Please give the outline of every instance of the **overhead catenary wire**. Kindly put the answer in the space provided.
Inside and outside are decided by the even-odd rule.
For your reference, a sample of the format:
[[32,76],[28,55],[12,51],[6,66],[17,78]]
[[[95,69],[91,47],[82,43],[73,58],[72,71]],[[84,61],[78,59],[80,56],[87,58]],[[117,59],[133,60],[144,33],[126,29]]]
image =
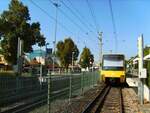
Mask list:
[[94,11],[88,0],[86,0],[87,4],[88,7],[92,18],[96,29],[97,33],[99,32],[99,24],[97,22],[96,18],[94,14]]
[[[90,23],[88,22],[87,18],[84,17],[81,13],[73,4],[70,0],[66,0],[70,3],[71,6],[79,16],[79,17],[85,21],[86,23],[87,21],[87,25],[91,28],[91,27],[94,28],[95,30],[95,26],[94,26]],[[92,31],[96,36],[97,38],[97,32],[93,32],[93,29],[92,29],[91,33]]]
[[[42,8],[32,0],[30,0],[31,3],[38,8],[51,19],[51,20],[56,21],[56,19],[52,16],[48,14],[50,13],[46,13],[48,12]],[[58,25],[65,29],[67,29],[65,30],[71,33],[71,34],[75,34],[67,28],[67,27],[57,20],[58,22]]]
[[[82,21],[84,19],[82,18],[83,16],[81,18],[83,19],[80,19],[80,17],[81,16],[77,16],[80,15],[80,14],[79,12],[78,14],[78,15],[74,12],[70,7],[65,4],[67,3],[65,3],[62,1],[61,1],[64,6],[76,17],[77,17],[80,22],[80,23],[84,25],[85,28],[85,25],[87,29],[88,25]],[[92,39],[94,38],[89,38],[89,39],[94,42],[96,41]],[[70,0],[68,0],[72,6],[73,6],[73,5]],[[94,33],[92,30],[91,31],[89,27],[88,30]],[[86,46],[86,41],[84,41],[84,45]],[[95,50],[95,49],[92,45],[92,49]],[[89,35],[89,33],[86,33],[86,35]],[[97,23],[97,27],[100,27],[98,25]],[[96,33],[95,36],[97,36]],[[77,10],[75,11],[78,12]],[[75,8],[75,7],[74,6],[74,8]],[[93,13],[93,15],[94,15],[94,14]],[[96,20],[95,19],[95,21],[96,21]],[[97,31],[98,31],[98,30],[97,29]]]
[[109,0],[109,4],[111,16],[113,28],[113,32],[115,39],[115,50],[117,53],[118,45],[118,39],[116,26],[115,21],[113,10],[111,0]]
[[[73,4],[71,1],[72,0],[67,0],[70,4],[73,9],[77,12],[79,16],[87,22],[87,20],[81,13]],[[89,23],[90,28],[91,27],[95,27],[93,25]]]
[[[58,8],[60,12],[61,13],[66,17],[67,17],[69,21],[75,25],[79,30],[80,28],[80,31],[84,32],[87,36],[89,33],[85,31],[82,27],[69,16],[66,14],[67,13],[62,10],[63,9]],[[55,6],[54,2],[51,0],[49,0],[50,3]],[[94,41],[96,41],[91,38],[89,38],[90,40]],[[85,36],[84,35],[84,37],[85,37]]]
[[[36,3],[32,0],[30,0],[31,3],[39,9],[45,14],[52,20],[55,22],[56,22],[56,18],[52,17],[54,16],[49,15],[49,13],[47,13],[47,11],[42,8]],[[68,32],[72,34],[72,35],[75,34],[71,31],[63,24],[57,20],[57,24]],[[79,38],[81,39],[80,36]]]
[[[57,9],[61,12],[59,13],[61,13],[66,17],[67,17],[68,20],[72,23],[78,28],[82,31],[86,33],[86,31],[76,22],[69,16],[65,13],[67,12],[65,12],[60,8]],[[51,0],[49,0],[50,3],[55,6],[53,1]]]
[[[99,24],[98,24],[95,16],[94,11],[91,5],[90,6],[90,2],[87,0],[86,1],[86,2],[90,12],[90,14],[94,23],[95,27],[96,30],[98,35],[98,39],[100,42],[100,59],[102,55],[101,56],[102,52],[102,37],[103,36],[99,37],[102,32],[100,34],[99,29]],[[101,64],[101,59],[100,62]]]
[[[52,20],[55,22],[56,22],[56,18],[55,18],[48,13],[47,11],[42,8],[36,3],[32,0],[29,1],[33,4],[33,5],[39,9],[40,9],[40,11],[44,13],[46,15]],[[63,24],[59,21],[57,20],[58,25],[64,29],[68,32],[72,34],[72,35],[75,34],[71,31]],[[80,39],[84,39],[82,38],[78,36]]]
[[[56,19],[52,16],[48,14],[50,13],[46,13],[48,12],[42,8],[32,0],[30,0],[31,3],[38,8],[45,14],[52,20],[56,22]],[[64,25],[60,22],[58,20],[58,25],[65,29],[67,31],[72,34],[75,34],[71,31]]]
[[[84,27],[85,28],[89,30],[89,32],[92,32],[95,33],[91,30],[91,28],[87,25],[87,23],[85,23],[85,21],[83,21],[83,19],[81,18],[80,13],[77,12],[76,9],[73,7],[73,9],[71,8],[65,2],[62,1],[60,1],[79,21]],[[70,3],[70,0],[69,2],[71,5],[74,5],[72,3]],[[74,9],[74,10],[73,10]],[[75,11],[74,11],[75,10]],[[75,11],[76,11],[76,12]]]

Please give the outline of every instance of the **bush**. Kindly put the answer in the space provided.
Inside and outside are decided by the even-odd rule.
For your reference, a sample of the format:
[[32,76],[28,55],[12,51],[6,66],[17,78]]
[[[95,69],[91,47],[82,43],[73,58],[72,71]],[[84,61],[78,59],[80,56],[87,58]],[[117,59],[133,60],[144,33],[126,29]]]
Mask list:
[[148,61],[146,66],[147,72],[147,76],[146,83],[148,86],[149,88],[150,86],[150,61]]
[[17,74],[13,71],[2,71],[1,73],[0,71],[0,76],[16,76]]

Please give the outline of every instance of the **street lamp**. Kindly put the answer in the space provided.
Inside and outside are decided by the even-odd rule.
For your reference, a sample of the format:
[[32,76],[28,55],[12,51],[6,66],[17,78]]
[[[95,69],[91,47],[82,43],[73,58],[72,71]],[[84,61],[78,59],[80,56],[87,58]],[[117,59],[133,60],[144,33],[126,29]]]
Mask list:
[[73,67],[74,69],[74,53],[76,52],[72,52],[72,72],[74,71]]
[[54,75],[55,67],[55,41],[53,41],[54,46],[53,59],[53,73]]
[[46,71],[48,69],[47,66],[47,47],[49,44],[50,43],[46,43],[45,46],[45,61]]
[[57,20],[58,16],[58,7],[60,7],[60,6],[57,2],[52,4],[56,7],[56,15],[55,20],[56,18],[55,25],[55,34],[53,43],[54,45],[54,49],[53,62],[53,74],[55,70],[54,71],[55,65],[54,67],[55,63],[55,55],[56,49],[55,51],[56,47],[56,39],[57,35],[56,37],[57,33],[57,22],[58,18]]

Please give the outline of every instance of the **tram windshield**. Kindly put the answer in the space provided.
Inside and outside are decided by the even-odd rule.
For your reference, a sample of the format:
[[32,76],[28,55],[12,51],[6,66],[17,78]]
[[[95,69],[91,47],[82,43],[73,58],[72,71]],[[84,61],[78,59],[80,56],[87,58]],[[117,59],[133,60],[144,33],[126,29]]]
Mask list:
[[103,55],[103,62],[102,69],[105,70],[123,70],[124,68],[124,56],[122,55]]

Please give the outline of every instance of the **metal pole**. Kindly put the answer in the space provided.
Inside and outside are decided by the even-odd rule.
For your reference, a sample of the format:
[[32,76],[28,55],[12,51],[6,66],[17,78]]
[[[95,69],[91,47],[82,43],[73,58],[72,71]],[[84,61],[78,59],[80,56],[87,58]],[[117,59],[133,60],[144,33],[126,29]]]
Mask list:
[[94,74],[93,67],[93,63],[92,65],[92,87],[94,87]]
[[100,42],[100,68],[101,70],[102,60],[102,33],[104,32],[99,32],[101,33],[97,33],[99,34],[98,38]]
[[83,73],[81,73],[81,96],[83,93]]
[[55,28],[54,41],[54,51],[53,64],[53,74],[55,70],[54,71],[55,67],[55,62],[56,48],[56,44],[57,30],[57,26],[58,12],[58,7],[61,5],[58,5],[58,1],[58,0],[57,1],[57,2],[52,4],[56,7],[56,18],[55,16],[56,19],[55,24]]
[[82,74],[82,96],[84,93],[84,71]]
[[70,85],[69,92],[69,105],[71,102],[72,90],[72,75],[70,75],[70,82],[69,87]]
[[20,54],[20,37],[18,37],[18,41],[17,54],[17,72],[19,76],[20,68],[19,69],[20,65],[19,67],[20,63],[20,58],[19,60]]
[[23,45],[23,41],[19,38],[21,37],[18,37],[18,41],[17,54],[17,69],[18,75],[21,75],[22,69],[22,53]]
[[[55,71],[55,50],[54,48],[53,59],[53,75]],[[54,46],[55,49],[55,42],[53,42]]]
[[74,72],[74,52],[72,52],[72,72]]
[[47,94],[48,100],[47,99],[48,105],[48,109],[47,113],[50,113],[51,107],[50,97],[51,91],[50,93],[51,87],[51,76],[49,72],[49,69],[48,72],[48,96]]
[[49,45],[49,43],[46,43],[45,50],[46,52],[45,57],[45,61],[46,73],[48,73],[48,58],[49,56],[47,52],[48,52],[47,49],[47,45]]
[[[42,64],[39,56],[40,69],[40,85],[42,85],[42,80],[41,82],[42,78]],[[42,54],[41,47],[40,45],[40,51],[41,57],[42,59]]]
[[[138,59],[139,63],[138,61],[139,65],[138,70],[139,77],[140,77],[141,71],[143,68],[143,35],[141,35],[138,39],[138,53],[139,61]],[[143,85],[142,80],[144,79],[140,78],[139,79],[138,88],[138,95],[140,99],[140,103],[142,106],[144,98],[143,95]]]

